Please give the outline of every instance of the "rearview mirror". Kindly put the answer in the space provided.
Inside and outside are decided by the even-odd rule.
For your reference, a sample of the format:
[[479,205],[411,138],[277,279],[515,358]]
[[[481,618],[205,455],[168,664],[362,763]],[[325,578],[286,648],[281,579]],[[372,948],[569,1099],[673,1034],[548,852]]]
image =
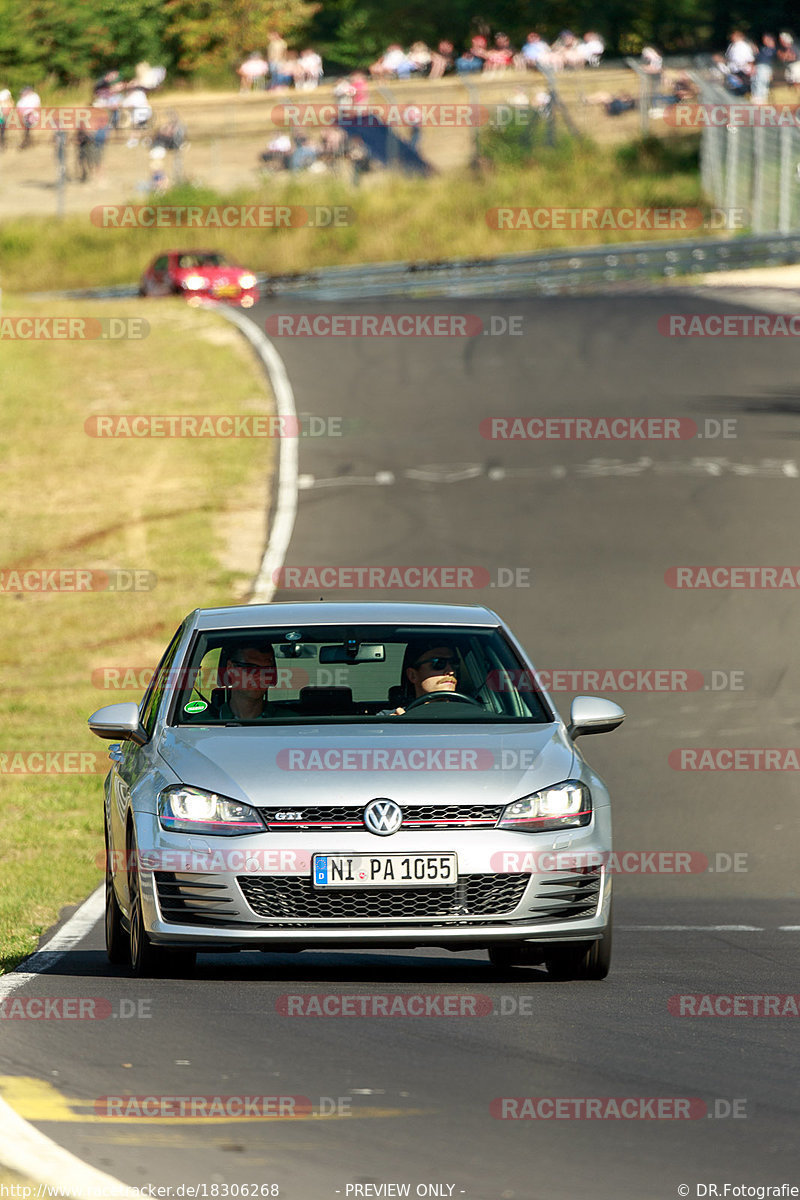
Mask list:
[[106,706],[98,710],[89,717],[88,722],[90,730],[101,738],[109,740],[119,739],[132,741],[138,745],[144,745],[148,740],[148,734],[141,724],[137,705],[133,701]]
[[357,646],[349,646],[345,644],[330,645],[320,647],[319,656],[320,663],[338,663],[345,664],[352,663],[381,662],[385,660],[385,647],[381,644],[371,644],[363,643]]
[[570,710],[570,722],[567,732],[573,741],[582,736],[610,732],[617,728],[624,720],[625,714],[622,708],[615,703],[602,697],[592,696],[579,696],[573,700]]

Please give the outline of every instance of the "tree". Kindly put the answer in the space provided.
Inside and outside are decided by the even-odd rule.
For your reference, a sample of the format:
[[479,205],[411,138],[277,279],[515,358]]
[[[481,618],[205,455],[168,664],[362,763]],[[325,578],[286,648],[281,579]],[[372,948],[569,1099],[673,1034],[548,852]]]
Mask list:
[[275,29],[288,40],[296,40],[307,29],[313,15],[320,5],[312,0],[229,0],[224,4],[217,0],[166,0],[163,7],[167,22],[167,40],[173,60],[181,74],[227,70],[252,50],[266,51],[269,30]]

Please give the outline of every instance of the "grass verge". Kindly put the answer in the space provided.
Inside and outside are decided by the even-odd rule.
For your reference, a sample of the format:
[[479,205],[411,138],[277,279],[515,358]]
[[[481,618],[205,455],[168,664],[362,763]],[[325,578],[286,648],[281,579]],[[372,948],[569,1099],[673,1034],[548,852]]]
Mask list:
[[272,177],[259,188],[222,195],[208,188],[188,185],[173,189],[158,201],[165,205],[272,204],[350,206],[349,224],[336,228],[98,228],[86,216],[59,220],[31,218],[5,221],[0,229],[0,252],[5,278],[24,282],[26,290],[57,289],[136,282],[152,255],[175,246],[220,248],[251,268],[271,274],[307,271],[319,267],[399,260],[439,260],[457,257],[480,258],[577,246],[699,235],[703,229],[621,230],[616,228],[492,229],[490,212],[498,206],[544,208],[704,208],[696,159],[697,139],[684,136],[674,139],[656,139],[622,148],[581,146],[579,154],[568,144],[538,147],[531,163],[493,167],[489,162],[481,172],[453,171],[425,181],[376,172],[356,188],[349,179],[326,176]]
[[[244,596],[263,550],[273,446],[263,439],[177,438],[107,439],[87,435],[85,421],[97,414],[250,414],[272,412],[272,401],[255,357],[236,331],[214,313],[188,309],[179,300],[148,304],[149,335],[142,339],[5,341],[0,391],[0,478],[7,515],[0,546],[0,640],[4,685],[0,699],[0,971],[7,970],[35,948],[38,935],[55,921],[62,906],[79,902],[102,880],[102,779],[107,766],[105,745],[89,733],[85,718],[101,705],[141,697],[141,672],[154,666],[182,617],[194,607],[223,604]],[[103,572],[116,567],[154,573],[143,578],[149,591],[19,591],[13,571],[41,572],[74,568]],[[133,302],[55,303],[10,299],[4,296],[3,316],[127,317],[143,313]],[[50,771],[29,754],[65,751],[93,753],[98,772],[72,773],[72,762],[52,758]],[[115,678],[133,686],[124,692],[104,686]],[[109,675],[108,667],[133,668],[128,676]]]

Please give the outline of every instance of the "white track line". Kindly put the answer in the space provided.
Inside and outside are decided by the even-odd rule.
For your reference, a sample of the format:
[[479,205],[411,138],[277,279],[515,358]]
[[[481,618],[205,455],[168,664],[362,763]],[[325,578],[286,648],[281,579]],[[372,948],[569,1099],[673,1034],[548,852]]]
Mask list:
[[[267,545],[253,589],[251,604],[265,604],[271,601],[276,589],[275,574],[283,565],[293,531],[297,508],[298,478],[298,437],[279,438],[279,476],[274,516]],[[275,396],[278,416],[291,419],[285,422],[289,429],[298,429],[296,407],[293,392],[284,363],[273,344],[252,320],[232,308],[221,306],[215,310],[236,326],[252,344],[267,371]]]
[[627,925],[616,926],[620,931],[649,932],[658,932],[662,931],[673,932],[693,931],[712,932],[764,932],[765,928],[746,925]]
[[[90,1197],[122,1197],[136,1195],[126,1185],[114,1177],[91,1167],[36,1129],[0,1098],[0,1163],[45,1187],[59,1188],[61,1196]],[[104,890],[102,884],[80,907],[56,933],[43,949],[36,952],[17,969],[0,978],[0,1001],[54,966],[84,938],[102,917],[104,905]]]

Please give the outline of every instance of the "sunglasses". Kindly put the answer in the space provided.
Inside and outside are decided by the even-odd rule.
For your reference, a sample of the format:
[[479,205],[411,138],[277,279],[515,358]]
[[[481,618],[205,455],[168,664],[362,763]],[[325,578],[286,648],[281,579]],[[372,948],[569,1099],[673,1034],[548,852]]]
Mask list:
[[240,660],[233,659],[229,659],[226,666],[239,668],[243,670],[258,672],[256,671],[270,670],[274,669],[275,665],[274,659],[271,663],[263,664],[256,664]]
[[425,665],[429,665],[435,670],[450,668],[457,670],[460,665],[459,659],[457,658],[435,656],[428,659],[421,660],[416,664],[415,670]]

